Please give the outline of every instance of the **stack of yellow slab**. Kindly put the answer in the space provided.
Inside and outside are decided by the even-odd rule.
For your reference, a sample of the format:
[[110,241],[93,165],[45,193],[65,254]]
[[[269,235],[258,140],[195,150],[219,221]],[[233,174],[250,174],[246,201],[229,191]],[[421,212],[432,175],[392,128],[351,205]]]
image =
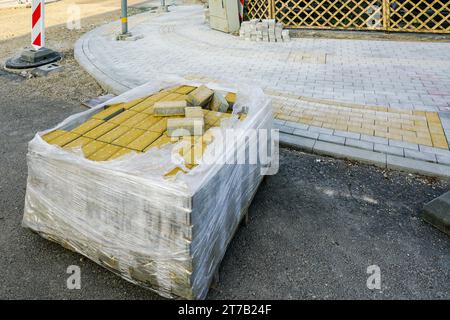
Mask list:
[[[245,114],[238,114],[242,122],[237,122],[229,107],[224,113],[212,109],[226,110],[224,100],[232,106],[236,100],[235,94],[203,87],[181,85],[156,92],[149,91],[155,87],[153,83],[124,94],[116,99],[148,95],[142,98],[87,111],[64,121],[58,128],[30,142],[27,156],[28,174],[23,224],[43,236],[83,255],[127,280],[152,290],[165,297],[192,299],[205,298],[214,274],[217,270],[231,240],[262,179],[262,161],[238,163],[220,161],[238,154],[249,154],[258,141],[252,140],[251,134],[262,129],[270,130],[273,117],[270,100],[259,89],[243,94],[242,101],[248,102],[243,108],[248,111],[248,120]],[[187,101],[184,115],[158,116],[152,110],[157,101]],[[243,138],[218,151],[211,146],[223,142],[217,127],[222,125],[226,128],[236,128]],[[188,123],[193,119],[200,119],[203,134],[181,135],[166,129],[177,130],[173,122]],[[207,147],[215,151],[207,154],[217,162],[199,161]],[[171,151],[155,149],[173,143]],[[82,150],[87,162],[74,150]],[[123,162],[117,159],[126,154]],[[138,154],[133,157],[129,156],[132,151]],[[182,162],[174,168],[173,162]],[[184,118],[188,121],[172,121]],[[198,170],[189,170],[196,166]]]
[[[183,85],[167,89],[146,97],[123,103],[107,106],[83,123],[70,130],[63,130],[59,129],[46,134],[42,137],[46,142],[65,148],[63,149],[81,148],[86,158],[95,161],[101,161],[112,160],[131,152],[146,152],[155,147],[160,147],[168,143],[175,143],[179,141],[179,137],[167,137],[167,119],[185,117],[181,115],[175,116],[156,116],[153,111],[153,106],[156,102],[165,101],[189,101],[189,93],[196,89],[196,87]],[[230,92],[225,97],[230,106],[229,112],[225,113],[212,111],[204,108],[205,130],[221,125],[220,120],[231,117],[231,108],[236,100],[235,94]],[[196,164],[192,159],[192,151],[186,164]],[[193,144],[189,148],[196,148],[193,150],[201,150]],[[241,115],[242,120],[246,115]]]

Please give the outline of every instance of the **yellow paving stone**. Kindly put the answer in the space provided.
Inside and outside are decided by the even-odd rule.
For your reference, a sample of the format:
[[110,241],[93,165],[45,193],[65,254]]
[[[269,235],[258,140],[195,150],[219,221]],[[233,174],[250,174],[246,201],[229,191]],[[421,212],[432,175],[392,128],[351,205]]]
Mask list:
[[130,110],[127,110],[108,120],[109,122],[117,124],[121,124],[138,113]]
[[423,127],[427,127],[428,125],[427,126],[427,121],[425,120],[414,120],[414,126]]
[[67,132],[63,134],[50,141],[50,144],[57,145],[61,147],[62,147],[76,139],[80,136],[79,134],[72,132]]
[[139,151],[142,151],[161,136],[161,133],[158,132],[146,131],[136,139],[129,144],[128,143],[127,148]]
[[103,120],[95,119],[90,119],[85,122],[81,124],[77,127],[70,131],[79,135],[82,135],[96,127],[105,122]]
[[103,161],[107,160],[121,149],[121,147],[109,144],[107,144],[107,145],[97,150],[88,156],[87,158],[94,161]]
[[360,133],[368,135],[374,135],[374,130],[369,128],[365,128],[363,127],[361,128],[355,129],[354,132]]
[[401,129],[402,123],[400,122],[388,122],[388,127],[389,129],[393,128],[397,129]]
[[44,140],[44,141],[49,142],[54,139],[66,133],[67,133],[67,131],[58,129],[50,132],[40,137]]
[[110,117],[125,110],[123,107],[119,106],[111,106],[97,113],[92,116],[92,119],[106,120]]
[[130,143],[146,132],[145,130],[137,129],[130,129],[130,130],[126,132],[118,138],[113,141],[112,144],[123,147],[127,147]]
[[124,126],[120,126],[119,124],[119,126],[115,128],[107,133],[103,135],[96,139],[103,142],[110,143],[118,138],[122,135],[129,131],[131,128]]
[[304,124],[310,124],[314,121],[310,119],[300,118],[298,122]]
[[416,131],[417,137],[422,138],[426,138],[431,139],[431,136],[429,131],[428,130],[426,131]]
[[[181,86],[174,92],[185,95],[190,93],[191,92],[197,88],[194,86],[182,85],[184,86]],[[229,94],[231,94],[230,92]]]
[[153,95],[152,94],[152,98],[154,101],[158,101],[167,96],[171,93],[167,91],[166,92],[162,91],[163,92],[159,92]]
[[236,102],[236,93],[230,92],[228,93],[227,93],[225,97],[226,101],[230,104],[230,106],[235,104]]
[[[283,120],[291,121],[296,122],[299,120],[299,117],[290,116],[288,115],[281,114],[277,116],[278,119]],[[206,117],[205,118],[206,120]]]
[[145,130],[149,130],[151,126],[152,126],[162,119],[162,118],[149,115],[148,116],[148,117],[134,126],[134,128]]
[[82,136],[65,145],[64,148],[65,149],[79,148],[93,141],[93,139],[86,137]]
[[388,132],[388,128],[387,126],[383,126],[375,124],[373,127],[374,130],[378,132]]
[[416,131],[416,128],[417,127],[406,124],[402,124],[401,127],[401,129],[409,131]]
[[403,129],[401,133],[402,135],[403,136],[412,137],[416,138],[417,136],[416,132],[412,131],[404,130]]
[[[380,137],[389,138],[389,133],[385,131],[380,131],[375,130],[374,132],[374,136]],[[401,135],[400,138],[401,140]]]
[[160,99],[159,101],[176,101],[181,95],[177,93],[171,93],[167,95]]
[[443,135],[444,133],[444,131],[441,125],[442,124],[430,123],[429,124],[429,132],[431,133]]
[[136,151],[126,148],[120,148],[120,150],[112,155],[108,160],[113,160],[121,157],[125,155]]
[[138,124],[145,120],[150,118],[151,116],[147,114],[143,113],[137,113],[137,114],[126,120],[122,123],[122,125],[130,127],[134,127]]
[[348,127],[348,131],[353,131],[359,129],[361,129],[362,128],[361,123],[349,123]]
[[84,134],[84,136],[93,139],[95,139],[103,135],[118,126],[118,125],[113,123],[107,122],[105,122]]
[[439,117],[437,113],[427,112],[426,114],[427,122],[430,124],[439,124],[441,123]]
[[448,144],[445,135],[437,135],[433,134],[431,135],[433,146],[440,148],[443,148],[448,149]]
[[310,125],[318,127],[322,127],[323,122],[322,124],[322,122],[313,120],[313,121],[310,122]]
[[166,135],[167,134],[163,134],[157,139],[147,147],[143,150],[145,152],[153,148],[159,148],[167,144],[175,141],[175,139]]
[[324,123],[323,122],[322,127],[325,128],[335,129],[336,124],[334,123]]
[[100,141],[94,140],[92,142],[88,143],[83,146],[82,147],[83,152],[85,157],[88,157],[93,153],[107,145],[106,143]]
[[346,124],[337,124],[337,122],[334,126],[334,129],[342,131],[347,131],[348,127]]
[[143,97],[127,102],[123,103],[122,106],[125,110],[127,110],[133,107],[139,103],[140,103],[146,99],[147,99],[147,97]]
[[416,140],[417,145],[418,144],[432,146],[432,142],[431,138],[422,138],[418,137]]
[[148,130],[151,131],[158,132],[162,133],[167,130],[167,119],[162,119],[160,120],[151,126]]
[[151,96],[150,98],[148,98],[136,105],[129,109],[130,110],[136,112],[141,112],[146,109],[154,105],[155,101]]

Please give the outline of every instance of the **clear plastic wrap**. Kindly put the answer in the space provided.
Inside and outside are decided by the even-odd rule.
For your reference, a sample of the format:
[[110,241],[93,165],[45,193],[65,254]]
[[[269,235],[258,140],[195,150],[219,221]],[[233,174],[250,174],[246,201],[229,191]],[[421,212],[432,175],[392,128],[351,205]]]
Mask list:
[[[150,152],[129,154],[115,160],[98,162],[85,159],[80,149],[69,151],[45,142],[40,136],[55,129],[74,127],[109,105],[146,96],[165,88],[177,85],[197,85],[201,84],[177,78],[165,78],[138,87],[92,109],[71,116],[50,130],[38,133],[30,142],[27,156],[28,166],[28,175],[23,224],[41,235],[85,256],[132,282],[148,288],[165,297],[173,298],[200,299],[205,298],[211,281],[240,222],[262,178],[260,161],[252,164],[237,164],[232,161],[210,161],[170,177],[165,177],[164,173],[177,166],[183,166],[182,160],[177,164],[172,155],[172,144]],[[216,84],[205,84],[212,89],[237,92],[233,114],[245,109],[247,116],[244,122],[232,118],[216,130],[233,128],[245,135],[247,131],[255,129],[271,129],[273,120],[271,102],[260,89],[243,85],[235,85],[238,89],[220,87]],[[258,142],[245,138],[243,144],[227,146],[223,153],[211,156],[226,159],[241,147],[248,151],[249,146]]]

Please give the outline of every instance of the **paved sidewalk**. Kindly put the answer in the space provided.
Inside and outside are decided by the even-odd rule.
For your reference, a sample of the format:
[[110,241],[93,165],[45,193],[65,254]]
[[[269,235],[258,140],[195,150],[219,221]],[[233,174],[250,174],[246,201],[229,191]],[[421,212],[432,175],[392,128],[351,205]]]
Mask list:
[[172,6],[170,14],[139,14],[130,19],[131,32],[145,36],[136,42],[118,42],[113,39],[120,27],[117,23],[103,26],[85,35],[76,43],[75,54],[77,60],[105,87],[115,93],[120,93],[145,82],[161,73],[177,75],[196,80],[229,82],[234,80],[258,85],[273,97],[276,125],[283,133],[282,138],[303,149],[370,162],[383,166],[401,168],[434,175],[450,176],[450,154],[447,139],[450,135],[450,43],[396,42],[388,41],[310,39],[295,39],[287,43],[259,43],[243,41],[234,36],[212,30],[203,22],[203,9],[199,6]]

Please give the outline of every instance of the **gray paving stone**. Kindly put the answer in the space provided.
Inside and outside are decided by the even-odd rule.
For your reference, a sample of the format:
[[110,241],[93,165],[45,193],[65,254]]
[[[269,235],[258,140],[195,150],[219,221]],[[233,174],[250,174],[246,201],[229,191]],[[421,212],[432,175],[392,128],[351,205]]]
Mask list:
[[419,146],[420,145],[407,142],[397,140],[389,139],[389,145],[392,146],[400,147],[413,150],[419,150]]
[[293,134],[294,128],[283,125],[278,128],[280,132],[286,133],[289,134]]
[[316,140],[302,137],[289,134],[281,133],[279,134],[280,144],[292,147],[296,149],[300,149],[308,152],[312,152]]
[[286,120],[285,126],[291,127],[295,129],[308,130],[309,126],[309,125],[298,123],[287,121]]
[[445,156],[449,156],[450,158],[450,150],[446,150],[444,149],[431,147],[429,146],[419,145],[419,150],[423,152],[439,154]]
[[450,167],[448,166],[423,161],[419,160],[391,155],[387,155],[387,168],[410,172],[417,173],[429,176],[438,176],[448,178],[450,178]]
[[352,147],[339,145],[332,143],[321,141],[317,141],[314,146],[313,151],[319,154],[329,155],[334,157],[355,160],[362,162],[376,165],[382,167],[386,167],[386,155],[384,154],[361,149]]
[[374,146],[374,151],[379,152],[396,155],[400,156],[404,156],[404,149],[400,147],[389,146],[385,144],[379,144],[375,143]]
[[312,131],[308,130],[295,129],[293,133],[295,135],[301,136],[304,137],[313,139],[317,139],[319,135],[319,133],[315,132],[310,132]]
[[287,122],[285,120],[275,119],[273,121],[274,126],[275,125],[283,125]]
[[437,162],[441,164],[448,165],[450,166],[450,156],[446,156],[438,154],[436,154]]
[[408,149],[404,149],[404,151],[405,157],[414,159],[426,161],[431,162],[436,162],[436,158],[435,154],[429,153],[413,150]]
[[348,138],[346,138],[345,145],[362,149],[364,149],[372,151],[374,146],[374,143],[365,141]]
[[334,129],[322,128],[318,127],[310,126],[308,130],[312,132],[322,133],[329,134],[333,134]]
[[379,144],[383,144],[388,145],[389,141],[387,138],[372,136],[362,134],[360,138],[361,140],[375,143]]
[[333,135],[339,136],[341,137],[350,138],[358,140],[360,139],[361,134],[352,132],[336,130],[335,129]]
[[424,212],[422,216],[424,220],[445,233],[450,235],[450,191],[441,196],[427,203],[424,207]]
[[339,144],[345,144],[345,139],[344,137],[334,136],[336,135],[322,134],[323,133],[319,134],[318,140],[334,143]]

